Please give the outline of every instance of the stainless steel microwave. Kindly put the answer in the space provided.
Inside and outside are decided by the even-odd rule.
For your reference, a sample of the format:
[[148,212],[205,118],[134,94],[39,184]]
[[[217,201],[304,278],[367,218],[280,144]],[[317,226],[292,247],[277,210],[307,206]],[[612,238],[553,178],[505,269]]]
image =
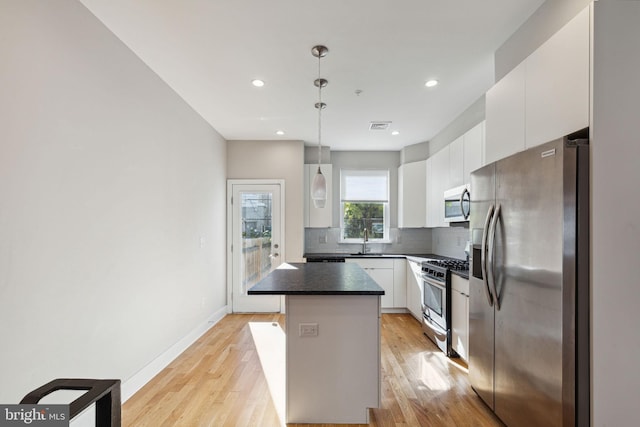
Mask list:
[[463,185],[451,189],[444,192],[444,217],[446,222],[462,222],[469,221],[470,207],[470,194],[468,185]]

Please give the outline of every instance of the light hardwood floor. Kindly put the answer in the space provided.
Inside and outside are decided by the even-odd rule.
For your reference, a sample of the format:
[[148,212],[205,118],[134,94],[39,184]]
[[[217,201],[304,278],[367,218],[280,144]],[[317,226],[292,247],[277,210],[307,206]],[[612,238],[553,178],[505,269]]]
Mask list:
[[[284,330],[284,316],[277,314],[233,314],[225,317],[122,406],[123,426],[216,426],[229,426],[272,427],[282,426],[278,412],[273,402],[249,327],[249,322],[277,322]],[[382,399],[380,408],[370,410],[370,426],[489,427],[502,425],[475,395],[468,382],[466,366],[446,357],[422,334],[419,323],[409,314],[382,314]]]

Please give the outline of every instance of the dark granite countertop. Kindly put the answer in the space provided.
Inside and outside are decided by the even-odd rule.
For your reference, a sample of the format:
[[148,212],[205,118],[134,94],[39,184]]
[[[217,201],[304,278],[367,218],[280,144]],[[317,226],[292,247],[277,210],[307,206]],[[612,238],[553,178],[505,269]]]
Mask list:
[[405,258],[410,257],[431,259],[440,257],[438,255],[428,254],[405,254],[373,253],[362,254],[356,253],[305,253],[303,256],[308,259],[325,259],[329,260],[334,259],[363,258]]
[[463,278],[468,280],[469,278],[469,271],[467,270],[451,270],[451,274],[454,274],[459,276]]
[[267,294],[272,295],[384,295],[385,291],[357,264],[349,263],[285,263],[273,271],[266,277],[248,290],[248,294],[253,295]]

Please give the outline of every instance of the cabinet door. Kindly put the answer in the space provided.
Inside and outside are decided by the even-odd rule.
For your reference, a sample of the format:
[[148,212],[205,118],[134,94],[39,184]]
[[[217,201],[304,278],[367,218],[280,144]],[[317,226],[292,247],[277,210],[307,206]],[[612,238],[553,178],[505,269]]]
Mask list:
[[393,291],[394,289],[393,301],[394,307],[399,308],[406,308],[407,304],[406,270],[406,259],[394,259],[393,262],[394,267],[393,270]]
[[588,6],[526,59],[526,148],[533,147],[589,126],[589,36],[589,9]]
[[464,180],[464,136],[462,136],[450,143],[449,148],[449,188],[457,187],[466,183]]
[[493,86],[486,94],[486,119],[485,160],[487,164],[525,149],[525,63],[524,61]]
[[398,169],[398,227],[403,228],[416,228],[425,227],[426,223],[426,161],[421,161],[401,165]]
[[305,227],[323,228],[332,226],[332,164],[322,164],[321,169],[327,183],[327,200],[324,208],[316,208],[311,197],[311,186],[318,167],[318,164],[305,164],[305,202],[304,211]]
[[469,280],[456,275],[452,275],[452,346],[457,353],[466,361],[468,361],[469,335]]
[[407,260],[406,276],[407,290],[407,307],[410,312],[417,320],[421,321],[422,317],[422,291],[421,268],[421,264],[417,262]]
[[463,360],[468,361],[468,296],[454,289],[453,288],[451,293],[452,297],[451,307],[452,311],[452,347],[460,356]]
[[485,125],[483,121],[464,134],[463,139],[464,156],[463,163],[463,183],[466,184],[470,183],[470,174],[475,170],[483,166],[484,166],[484,153]]
[[448,225],[444,220],[444,191],[450,188],[449,171],[450,162],[449,153],[449,145],[433,155],[427,160],[428,164],[427,169],[427,227],[443,227]]
[[351,258],[344,261],[358,264],[378,285],[384,289],[385,293],[381,298],[381,308],[390,308],[394,307],[394,265],[392,259],[370,258]]
[[371,269],[369,268],[364,270],[370,275],[370,277],[374,280],[384,289],[385,293],[381,299],[381,308],[390,308],[395,307],[394,300],[394,296],[393,269]]

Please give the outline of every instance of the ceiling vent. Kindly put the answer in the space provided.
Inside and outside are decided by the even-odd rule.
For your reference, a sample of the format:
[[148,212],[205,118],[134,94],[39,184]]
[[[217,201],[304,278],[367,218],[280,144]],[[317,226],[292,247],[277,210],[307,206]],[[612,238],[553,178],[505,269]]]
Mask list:
[[369,130],[386,130],[390,127],[391,121],[373,121],[375,122],[370,122]]

